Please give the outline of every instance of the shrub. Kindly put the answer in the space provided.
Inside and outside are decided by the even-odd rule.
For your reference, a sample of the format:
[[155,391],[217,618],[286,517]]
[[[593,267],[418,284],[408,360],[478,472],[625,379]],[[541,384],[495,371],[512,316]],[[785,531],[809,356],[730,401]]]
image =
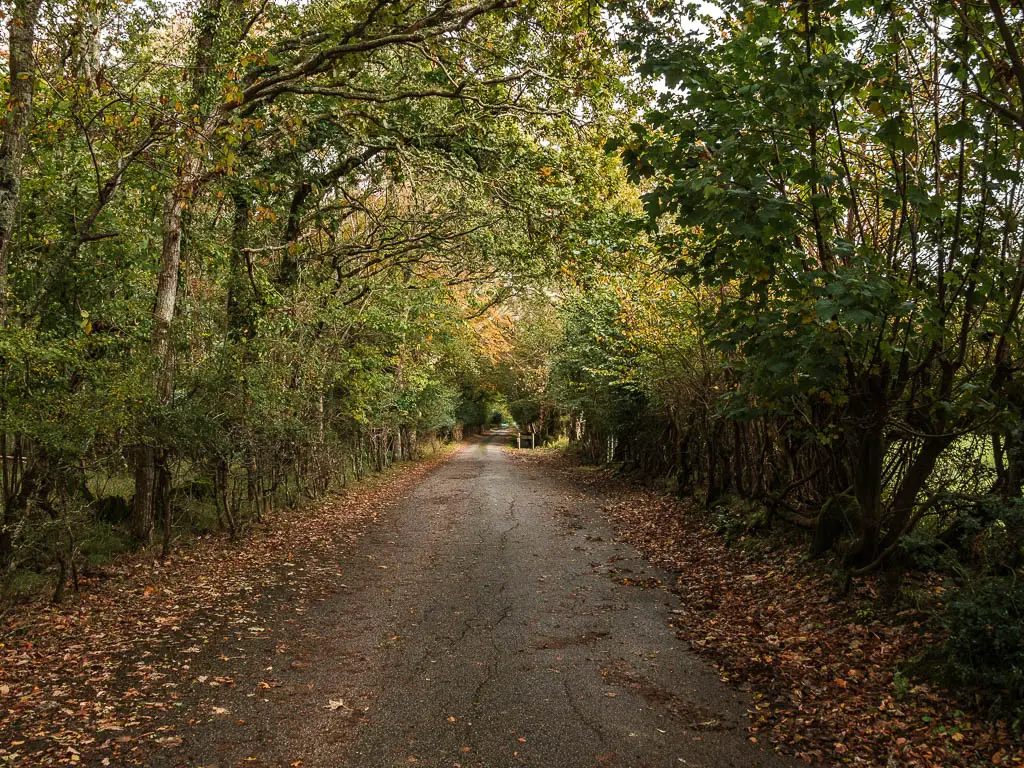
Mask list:
[[945,619],[948,635],[942,650],[942,664],[947,683],[960,687],[990,691],[998,708],[1016,713],[1018,719],[1024,718],[1024,634],[1020,631],[1024,623],[1024,580],[1017,577],[995,577],[971,583],[960,589],[949,603]]

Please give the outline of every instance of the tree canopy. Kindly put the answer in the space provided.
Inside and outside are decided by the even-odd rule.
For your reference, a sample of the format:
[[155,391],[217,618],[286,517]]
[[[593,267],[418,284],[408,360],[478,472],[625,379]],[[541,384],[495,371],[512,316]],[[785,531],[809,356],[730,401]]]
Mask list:
[[71,569],[96,509],[131,503],[125,522],[131,535],[146,542],[160,523],[166,552],[176,516],[190,515],[181,484],[201,485],[222,525],[232,528],[303,491],[415,454],[422,438],[479,424],[462,405],[484,360],[470,323],[492,307],[556,272],[560,251],[579,238],[609,198],[603,145],[621,118],[623,62],[610,45],[603,18],[584,3],[255,3],[200,0],[192,3],[30,2],[16,2],[8,19],[9,49],[0,205],[4,513],[0,555],[5,572],[49,555]]

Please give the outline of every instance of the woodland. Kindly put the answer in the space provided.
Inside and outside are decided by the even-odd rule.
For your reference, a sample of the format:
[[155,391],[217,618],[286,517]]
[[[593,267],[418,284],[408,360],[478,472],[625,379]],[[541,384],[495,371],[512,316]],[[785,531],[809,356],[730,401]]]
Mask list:
[[952,0],[948,2],[589,0],[12,0],[3,7],[0,172],[0,610],[16,612],[32,599],[68,600],[83,579],[139,548],[165,558],[190,537],[213,532],[233,538],[255,523],[501,421],[674,496],[695,500],[724,540],[780,539],[820,562],[838,601],[871,579],[881,609],[925,611],[933,640],[920,649],[913,671],[973,697],[978,707],[1024,729],[1024,7],[1008,0]]

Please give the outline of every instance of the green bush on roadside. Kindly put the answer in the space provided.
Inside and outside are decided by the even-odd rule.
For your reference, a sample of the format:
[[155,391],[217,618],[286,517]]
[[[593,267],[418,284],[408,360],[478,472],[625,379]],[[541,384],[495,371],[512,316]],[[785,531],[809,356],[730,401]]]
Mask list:
[[967,584],[950,600],[944,620],[948,634],[941,651],[941,670],[949,685],[971,689],[986,689],[994,694],[996,708],[1014,713],[1019,729],[1024,722],[1024,634],[1020,631],[1024,623],[1024,573],[1005,577],[992,577]]

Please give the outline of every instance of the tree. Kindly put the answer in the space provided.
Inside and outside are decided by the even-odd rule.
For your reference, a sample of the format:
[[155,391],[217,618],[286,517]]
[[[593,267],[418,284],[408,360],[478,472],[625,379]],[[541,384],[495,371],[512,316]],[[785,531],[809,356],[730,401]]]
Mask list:
[[199,0],[188,5],[82,3],[40,8],[32,64],[11,47],[10,68],[35,66],[38,78],[9,78],[13,90],[37,82],[31,112],[13,110],[3,129],[21,145],[20,191],[7,242],[6,324],[0,343],[0,428],[3,432],[5,574],[73,567],[89,554],[92,538],[129,532],[144,545],[161,523],[164,555],[177,534],[216,525],[232,533],[271,510],[418,452],[423,439],[459,433],[459,418],[475,408],[482,362],[472,323],[514,292],[558,272],[561,245],[574,239],[599,198],[603,137],[614,119],[621,66],[598,19],[581,3],[343,3],[325,17],[316,6]]
[[[825,489],[851,490],[859,505],[859,541],[850,561],[869,568],[891,555],[944,489],[929,482],[943,453],[961,436],[995,432],[997,445],[1016,434],[1017,391],[1010,381],[1019,375],[1021,254],[1019,133],[1014,110],[1020,96],[1013,74],[1015,18],[999,6],[897,4],[881,12],[860,2],[803,2],[782,6],[730,1],[705,14],[688,4],[628,8],[632,25],[625,43],[642,71],[667,85],[654,108],[621,145],[636,182],[646,184],[645,205],[663,251],[693,282],[720,291],[709,333],[736,376],[725,401],[735,419],[798,417],[814,439],[802,460],[776,445],[768,453],[781,469],[767,493],[817,482]],[[982,40],[990,30],[1001,43],[1010,68],[1001,65]],[[813,447],[813,441],[830,448],[826,456]]]

